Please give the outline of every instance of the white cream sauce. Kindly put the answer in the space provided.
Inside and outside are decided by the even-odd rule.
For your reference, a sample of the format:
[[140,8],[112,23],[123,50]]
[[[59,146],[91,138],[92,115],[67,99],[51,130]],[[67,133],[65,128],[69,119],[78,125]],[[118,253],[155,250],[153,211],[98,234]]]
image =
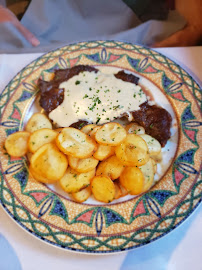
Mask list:
[[128,112],[138,110],[140,105],[146,101],[147,97],[141,88],[141,87],[132,83],[123,81],[121,79],[117,79],[113,74],[105,73],[98,71],[97,73],[85,71],[60,84],[59,88],[64,88],[64,100],[60,105],[49,114],[50,119],[51,119],[61,127],[67,127],[79,120],[85,120],[94,123],[101,124],[112,121],[116,118],[121,116],[123,113],[127,113],[129,117],[129,120],[132,120],[132,115]]

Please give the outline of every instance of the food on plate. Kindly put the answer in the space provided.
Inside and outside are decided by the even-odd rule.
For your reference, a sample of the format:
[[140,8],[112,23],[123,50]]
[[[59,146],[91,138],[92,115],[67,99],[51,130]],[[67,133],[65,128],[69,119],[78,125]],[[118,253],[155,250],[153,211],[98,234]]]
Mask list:
[[145,132],[149,135],[158,140],[163,148],[166,144],[171,135],[170,131],[171,127],[172,118],[169,112],[162,108],[156,105],[149,105],[148,102],[147,102],[140,105],[140,110],[134,111],[133,112],[133,116],[135,120],[136,123],[145,128]]
[[26,131],[31,133],[37,130],[44,128],[52,129],[52,124],[51,122],[45,114],[41,113],[36,113],[32,115],[32,116],[27,123],[26,127],[25,128]]
[[31,162],[30,163],[33,170],[34,171],[38,174],[51,181],[58,181],[64,174],[67,168],[68,164],[67,157],[61,152],[59,150],[56,146],[56,145],[52,143],[49,143],[42,146],[35,152],[31,158]]
[[145,129],[141,126],[140,126],[137,124],[133,122],[129,124],[125,127],[127,133],[131,134],[130,133],[138,135],[143,134],[145,134]]
[[35,171],[35,169],[34,171],[31,165],[29,167],[29,172],[33,177],[34,179],[42,183],[47,184],[51,184],[57,181],[48,179]]
[[77,192],[71,194],[75,201],[79,202],[81,203],[85,201],[91,196],[92,192],[90,186],[87,187]]
[[95,169],[85,173],[80,173],[70,167],[69,166],[64,175],[60,180],[60,184],[63,190],[69,193],[74,193],[79,191],[89,186],[91,182],[91,181],[95,175]]
[[[147,97],[139,85],[133,83],[116,77],[116,74],[105,74],[97,69],[87,70],[91,67],[86,66],[86,70],[81,68],[78,74],[70,78],[64,75],[66,71],[68,74],[70,69],[63,70],[64,79],[61,75],[59,82],[56,72],[54,79],[49,82],[39,81],[39,88],[41,93],[40,104],[49,115],[49,118],[62,127],[66,127],[81,120],[87,121],[91,123],[102,124],[113,121],[115,118],[120,117],[127,112],[129,118],[132,119],[132,111],[139,109],[141,104],[147,101]],[[51,82],[53,89],[57,84],[57,88],[63,89],[63,101],[53,109],[52,104],[53,100],[50,98],[51,90]],[[130,74],[129,77],[135,77],[134,75]],[[50,106],[46,105],[50,102]],[[79,69],[78,65],[76,69]],[[43,94],[47,92],[47,95]],[[54,95],[53,99],[55,99]]]
[[122,198],[122,192],[120,186],[119,187],[118,183],[114,182],[115,189],[115,193],[114,198],[115,200],[120,198],[121,196]]
[[102,145],[116,146],[120,144],[125,138],[126,136],[126,132],[124,128],[118,123],[115,123],[111,122],[113,123],[108,123],[103,125],[102,127],[98,129],[95,135],[95,140]]
[[47,184],[59,182],[62,189],[71,195],[76,202],[85,202],[92,194],[96,200],[107,203],[128,195],[137,195],[147,191],[154,185],[154,178],[157,171],[157,165],[161,160],[162,150],[171,135],[170,131],[172,119],[170,115],[165,109],[150,103],[146,94],[138,84],[139,78],[122,70],[114,74],[105,73],[96,68],[89,66],[80,65],[69,69],[56,70],[53,79],[48,82],[39,79],[38,85],[40,90],[40,105],[46,112],[33,114],[25,126],[25,131],[17,132],[9,136],[5,142],[5,147],[8,153],[13,156],[22,156],[26,155],[30,163],[29,169],[30,173],[37,181]]
[[129,74],[122,70],[115,74],[105,74],[98,69],[87,65],[79,65],[72,68],[60,70],[56,70],[54,77],[51,81],[44,81],[40,79],[38,83],[41,95],[40,100],[40,104],[49,115],[49,118],[62,127],[70,126],[78,129],[87,124],[102,124],[110,122],[120,117],[126,117],[129,121],[133,121],[142,127],[146,130],[146,134],[150,135],[159,141],[163,148],[171,135],[170,131],[172,119],[170,114],[163,108],[159,106],[151,104],[142,88],[138,84],[139,78],[133,74]]
[[86,158],[91,157],[96,150],[97,147],[95,142],[88,136],[84,133],[74,128],[64,128],[59,134],[56,139],[56,142],[59,149],[66,154],[69,155],[79,158]]
[[[128,194],[136,195],[146,191],[154,184],[154,175],[156,171],[156,164],[157,160],[152,159],[152,157],[161,153],[161,146],[155,139],[148,135],[144,134],[139,135],[127,133],[125,127],[117,123],[108,123],[101,126],[95,125],[94,126],[88,125],[80,130],[73,128],[48,129],[44,128],[39,129],[31,133],[25,132],[17,132],[9,136],[4,144],[7,145],[10,141],[10,137],[19,138],[23,141],[25,152],[20,152],[22,157],[26,152],[30,163],[30,174],[38,181],[46,184],[50,184],[59,181],[62,188],[66,193],[71,193],[73,198],[78,202],[82,202],[89,198],[91,194],[98,200],[106,203],[124,196]],[[100,132],[109,144],[111,144],[111,136],[115,136],[116,146],[106,145],[99,144]],[[23,139],[25,134],[27,139]],[[102,188],[98,188],[102,184]]]
[[115,194],[115,187],[113,182],[108,176],[104,176],[101,175],[94,177],[91,182],[91,189],[94,196],[97,200],[103,202],[108,203],[114,200]]
[[17,132],[12,134],[8,136],[5,142],[5,147],[8,154],[14,157],[20,157],[26,154],[28,149],[28,144],[27,144],[31,133],[23,131],[21,132]]
[[123,187],[125,187],[128,192],[133,195],[137,195],[143,192],[144,182],[144,177],[143,173],[140,168],[136,167],[126,167],[123,171],[120,176],[120,182]]
[[144,165],[139,167],[143,174],[144,178],[143,190],[142,191],[144,192],[148,190],[149,190],[152,185],[154,180],[154,176],[155,172],[154,173],[155,167],[154,169],[155,164],[153,162],[151,157],[148,162]]
[[115,147],[107,145],[98,145],[96,152],[93,154],[94,158],[95,158],[101,161],[106,159],[114,154],[115,150]]
[[90,137],[95,140],[95,135],[97,132],[99,128],[100,130],[101,126],[96,126],[92,128],[91,129],[88,133],[87,133],[89,137]]
[[161,146],[159,142],[155,139],[149,135],[145,134],[140,134],[140,137],[144,139],[144,140],[147,144],[149,153],[152,158],[153,156],[155,160],[155,157],[159,157],[158,156],[161,152]]
[[68,159],[70,167],[80,173],[85,172],[91,171],[91,170],[95,169],[99,161],[93,157],[86,158],[82,159],[78,159],[78,158],[72,156],[68,156]]
[[80,130],[86,134],[87,134],[91,131],[92,131],[94,127],[97,127],[96,124],[90,124],[83,126]]
[[124,166],[116,156],[117,155],[114,155],[105,160],[100,162],[97,168],[96,173],[97,177],[99,175],[104,175],[109,176],[111,180],[114,180],[119,178],[124,168]]
[[80,65],[74,67],[70,69],[56,70],[55,73],[54,79],[48,82],[41,79],[39,79],[38,83],[40,90],[41,94],[40,103],[41,107],[44,108],[45,111],[49,113],[50,112],[56,108],[63,102],[64,98],[64,89],[60,87],[61,82],[67,81],[68,80],[82,72],[86,71],[91,72],[97,72],[97,69],[94,68],[86,65]]
[[147,144],[140,136],[133,134],[128,134],[125,140],[115,148],[115,152],[117,157],[124,165],[129,166],[141,166],[145,164],[146,164],[149,159],[149,152]]
[[33,153],[37,151],[41,146],[45,144],[50,143],[55,140],[55,139],[58,134],[58,132],[51,129],[45,128],[41,129],[39,129],[35,131],[30,135],[28,143],[28,147],[29,151]]

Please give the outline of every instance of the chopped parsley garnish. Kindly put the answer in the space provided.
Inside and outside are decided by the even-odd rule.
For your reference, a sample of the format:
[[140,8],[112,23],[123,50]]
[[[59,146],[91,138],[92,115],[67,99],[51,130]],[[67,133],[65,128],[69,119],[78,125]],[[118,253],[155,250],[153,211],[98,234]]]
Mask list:
[[98,124],[101,119],[102,118],[98,117],[97,118],[96,124]]
[[80,81],[78,79],[75,83],[75,85],[81,84],[80,83]]

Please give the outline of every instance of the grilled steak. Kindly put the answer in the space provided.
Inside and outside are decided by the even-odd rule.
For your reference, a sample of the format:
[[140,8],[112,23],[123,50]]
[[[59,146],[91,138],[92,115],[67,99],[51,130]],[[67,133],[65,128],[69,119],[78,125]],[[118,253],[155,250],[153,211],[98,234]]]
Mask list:
[[132,74],[128,74],[126,73],[122,70],[121,72],[120,70],[117,74],[113,75],[118,79],[120,79],[127,82],[133,83],[137,85],[138,85],[139,78]]
[[133,111],[133,115],[135,122],[144,127],[146,132],[146,134],[150,135],[159,141],[162,147],[164,147],[171,135],[170,131],[172,119],[170,113],[168,112],[164,109],[155,105],[151,106],[146,102],[140,106],[140,110],[136,111]]
[[91,71],[97,72],[99,71],[95,68],[87,65],[79,65],[72,68],[66,69],[56,70],[55,73],[54,79],[48,82],[40,79],[38,80],[38,84],[40,91],[41,94],[39,102],[41,107],[48,113],[49,113],[56,108],[63,102],[64,98],[64,89],[59,88],[59,85],[64,81],[66,81],[73,77],[81,72],[86,71],[93,72]]

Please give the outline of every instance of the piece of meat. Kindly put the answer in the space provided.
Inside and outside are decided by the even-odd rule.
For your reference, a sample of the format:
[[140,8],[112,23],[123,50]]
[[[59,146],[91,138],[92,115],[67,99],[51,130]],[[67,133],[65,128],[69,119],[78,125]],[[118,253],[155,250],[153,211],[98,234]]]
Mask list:
[[64,69],[56,70],[55,73],[54,79],[48,82],[41,79],[38,80],[38,86],[41,94],[39,102],[40,106],[48,113],[49,113],[56,108],[63,102],[64,98],[64,89],[59,88],[60,83],[61,83],[68,80],[74,76],[80,74],[78,73],[86,71],[93,72],[97,72],[99,71],[95,68],[87,65],[79,65],[68,69]]
[[140,110],[132,112],[134,118],[134,122],[138,123],[139,125],[144,127],[146,132],[146,134],[150,135],[159,141],[162,147],[164,147],[171,135],[170,131],[172,120],[170,113],[163,108],[155,105],[151,106],[146,102],[141,105],[140,106]]
[[85,126],[91,123],[88,122],[83,120],[79,120],[79,121],[72,124],[69,126],[77,129],[80,129]]
[[59,84],[53,81],[47,82],[40,79],[39,78],[38,85],[41,93],[39,103],[42,108],[48,113],[49,113],[56,108],[63,102],[64,98],[64,89],[59,88]]
[[139,78],[132,74],[128,74],[126,73],[122,70],[120,71],[116,74],[113,75],[118,79],[120,79],[127,82],[133,83],[137,85],[138,85]]
[[87,71],[90,72],[98,72],[98,69],[95,68],[91,66],[87,65],[78,65],[71,68],[65,69],[59,69],[55,71],[55,75],[54,80],[61,82],[66,81],[73,77],[77,75],[81,72]]

